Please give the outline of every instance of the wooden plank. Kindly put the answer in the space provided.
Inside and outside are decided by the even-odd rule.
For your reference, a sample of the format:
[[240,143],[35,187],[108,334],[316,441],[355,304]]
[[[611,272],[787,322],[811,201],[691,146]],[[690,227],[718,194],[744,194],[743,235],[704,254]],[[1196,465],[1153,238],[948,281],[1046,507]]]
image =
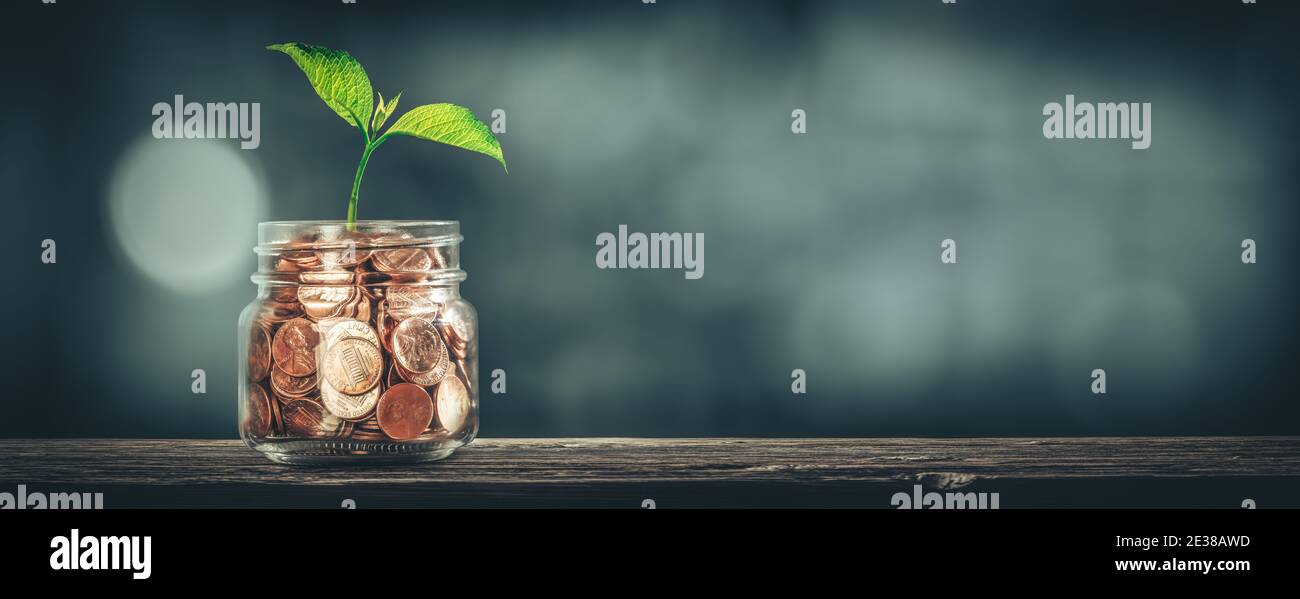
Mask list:
[[1300,506],[1300,437],[1165,437],[1159,438],[777,439],[630,439],[626,438],[480,439],[443,462],[416,465],[354,468],[293,467],[275,464],[233,440],[0,440],[0,491],[12,492],[19,483],[34,491],[104,491],[108,507],[243,507],[247,506],[338,507],[343,499],[352,499],[363,507],[576,506],[639,507],[644,499],[653,499],[658,507],[795,506],[890,507],[890,496],[920,483],[924,489],[1000,493],[1002,506],[1236,506],[1249,497],[1261,507]]

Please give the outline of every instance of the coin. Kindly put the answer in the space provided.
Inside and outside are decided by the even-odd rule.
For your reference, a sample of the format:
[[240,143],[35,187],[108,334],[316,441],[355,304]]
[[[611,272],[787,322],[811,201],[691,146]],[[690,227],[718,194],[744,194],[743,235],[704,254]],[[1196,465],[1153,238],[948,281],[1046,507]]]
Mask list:
[[271,434],[279,434],[283,432],[281,405],[281,402],[277,399],[273,399],[267,402],[271,409]]
[[298,275],[299,280],[303,285],[318,286],[344,286],[352,284],[355,280],[355,273],[348,271],[316,271],[314,272],[304,272]]
[[350,433],[350,424],[327,411],[324,406],[312,401],[304,399],[298,399],[290,402],[282,408],[283,425],[287,435],[297,437],[328,438],[342,436],[345,432]]
[[295,300],[292,302],[279,302],[268,300],[262,304],[257,317],[267,323],[281,323],[302,316],[302,312],[301,305]]
[[273,271],[280,273],[289,273],[298,272],[302,270],[294,261],[286,259],[282,257],[278,257],[274,259]]
[[391,316],[387,309],[387,300],[381,300],[378,304],[375,321],[376,321],[376,329],[383,349],[391,354],[393,350],[391,342],[391,334],[397,323]]
[[374,432],[382,434],[382,433],[374,414],[369,417],[364,419],[358,420],[354,422],[354,433],[361,432]]
[[305,397],[316,389],[316,377],[311,375],[301,376],[294,376],[284,372],[277,364],[272,370],[270,377],[271,388],[277,398],[285,401]]
[[429,249],[432,259],[434,269],[447,269],[450,263],[449,254],[450,250],[448,248],[438,247]]
[[317,252],[322,269],[353,269],[370,258],[370,250],[357,248],[354,242],[351,246],[333,250],[321,250]]
[[376,286],[371,284],[371,279],[365,272],[358,272],[356,284],[367,301],[367,306],[370,307],[370,304],[383,298],[382,290]]
[[422,272],[430,270],[433,265],[432,257],[422,248],[399,248],[388,250],[376,250],[372,256],[372,263],[379,272]]
[[377,442],[388,441],[389,437],[380,429],[378,424],[374,417],[356,422],[353,427],[351,433],[351,438],[356,441],[367,442]]
[[333,415],[345,420],[353,421],[362,420],[371,416],[380,397],[380,386],[376,385],[364,393],[355,395],[343,393],[334,388],[327,380],[321,380],[321,399],[326,409]]
[[250,333],[248,352],[248,376],[250,381],[257,382],[263,380],[268,375],[271,363],[271,332],[269,327],[259,321],[254,323],[253,327]]
[[457,302],[449,305],[443,312],[440,320],[447,343],[454,345],[463,345],[468,346],[474,339],[474,324],[475,316],[473,310],[462,302]]
[[270,400],[265,391],[259,384],[248,384],[247,395],[247,409],[245,418],[244,429],[248,435],[255,437],[268,437],[272,431],[272,408],[270,404]]
[[373,297],[361,287],[356,288],[362,291],[356,295],[355,299],[344,306],[338,316],[353,318],[367,323],[371,318],[371,302]]
[[280,256],[277,265],[277,270],[287,272],[316,269],[320,267],[320,258],[316,252],[308,250],[295,250],[283,252]]
[[316,371],[316,352],[320,337],[316,329],[316,324],[306,318],[299,318],[287,322],[280,327],[274,337],[271,349],[275,365],[289,375],[296,377],[305,377]]
[[436,406],[438,422],[448,433],[457,433],[463,428],[467,420],[470,408],[470,400],[469,393],[458,377],[452,376],[443,379],[436,388]]
[[441,332],[449,351],[458,359],[465,359],[469,352],[467,342],[455,332],[454,328],[450,325],[445,323],[439,322],[437,328]]
[[268,294],[274,302],[282,304],[297,304],[298,300],[296,287],[289,285],[278,285],[272,287]]
[[393,358],[402,368],[412,373],[426,373],[433,369],[446,351],[441,338],[433,325],[422,318],[410,318],[403,321],[393,330],[392,336]]
[[407,440],[415,438],[428,428],[432,420],[434,406],[431,398],[424,388],[414,384],[404,383],[393,386],[383,393],[376,407],[375,418],[380,428],[386,435],[395,440]]
[[470,382],[470,375],[465,361],[461,360],[453,361],[452,371],[454,375],[460,378],[467,390],[472,392],[473,386]]
[[444,345],[442,346],[438,361],[432,369],[426,372],[420,373],[409,372],[403,368],[394,360],[394,368],[402,379],[423,386],[432,386],[438,384],[447,374],[450,368],[451,364],[448,353]]
[[299,286],[298,291],[298,297],[304,311],[308,317],[317,320],[342,316],[348,305],[354,301],[358,292],[356,286],[330,286]]
[[357,395],[364,393],[377,385],[382,374],[383,358],[378,348],[368,340],[357,337],[344,337],[328,346],[325,352],[322,369],[325,378],[331,387],[344,394]]
[[403,319],[414,317],[420,317],[430,320],[437,319],[442,310],[443,306],[441,302],[437,301],[437,296],[431,288],[418,286],[390,286],[385,293],[388,311],[394,318]]
[[390,387],[402,382],[401,376],[394,364],[390,363],[388,365],[384,379],[386,385]]
[[327,347],[346,337],[355,337],[365,339],[378,346],[379,342],[379,337],[373,328],[365,322],[349,318],[334,318],[322,320],[318,323]]

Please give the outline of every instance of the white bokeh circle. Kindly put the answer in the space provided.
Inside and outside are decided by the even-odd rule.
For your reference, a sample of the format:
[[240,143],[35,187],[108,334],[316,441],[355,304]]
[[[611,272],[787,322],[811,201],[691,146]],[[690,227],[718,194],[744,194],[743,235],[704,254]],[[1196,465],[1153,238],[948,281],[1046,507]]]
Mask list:
[[129,261],[149,278],[177,292],[196,293],[227,285],[247,274],[251,264],[251,247],[255,242],[257,222],[263,218],[266,203],[264,188],[256,171],[230,140],[158,140],[148,136],[133,143],[115,167],[109,189],[109,211],[113,237]]

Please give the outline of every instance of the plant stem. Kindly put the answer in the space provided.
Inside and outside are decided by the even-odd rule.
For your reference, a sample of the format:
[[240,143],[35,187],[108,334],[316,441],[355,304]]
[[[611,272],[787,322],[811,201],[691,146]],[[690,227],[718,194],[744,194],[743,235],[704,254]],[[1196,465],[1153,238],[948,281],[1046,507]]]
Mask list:
[[356,173],[348,207],[347,216],[347,231],[355,231],[355,228],[359,190],[363,175],[369,159],[373,151],[380,144],[376,143],[367,143],[363,153]]

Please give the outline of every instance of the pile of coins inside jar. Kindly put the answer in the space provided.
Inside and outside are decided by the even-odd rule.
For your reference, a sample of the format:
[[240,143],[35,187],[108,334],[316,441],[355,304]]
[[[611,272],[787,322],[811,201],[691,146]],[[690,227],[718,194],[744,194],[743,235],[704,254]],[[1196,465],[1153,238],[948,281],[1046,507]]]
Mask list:
[[401,239],[364,239],[340,249],[321,249],[310,239],[269,256],[277,282],[262,301],[248,332],[247,363],[248,384],[243,424],[245,433],[252,438],[332,440],[377,443],[460,439],[478,427],[472,384],[476,379],[475,317],[472,307],[443,287],[427,283],[427,275],[448,267],[447,251],[437,247],[384,247],[403,244]]

